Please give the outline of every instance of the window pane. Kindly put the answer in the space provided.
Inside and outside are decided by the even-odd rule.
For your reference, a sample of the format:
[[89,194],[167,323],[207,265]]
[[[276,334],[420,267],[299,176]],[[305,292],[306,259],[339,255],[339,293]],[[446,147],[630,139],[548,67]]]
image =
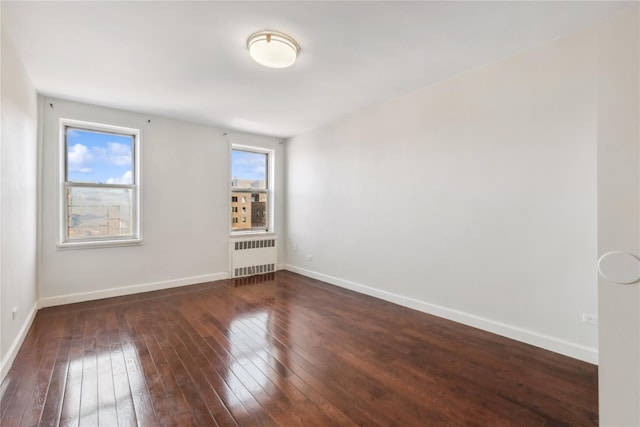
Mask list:
[[112,237],[133,237],[132,211],[133,201],[133,190],[128,188],[67,187],[67,210],[68,214],[67,235],[68,240]]
[[262,192],[254,193],[232,192],[232,230],[266,229],[267,225],[267,193]]
[[68,181],[72,182],[118,184],[133,184],[133,150],[134,136],[128,135],[112,134],[68,127],[66,127],[66,142],[67,158],[66,164],[67,172],[66,177]]
[[238,150],[232,150],[232,187],[236,188],[255,189],[267,189],[267,153],[261,153]]

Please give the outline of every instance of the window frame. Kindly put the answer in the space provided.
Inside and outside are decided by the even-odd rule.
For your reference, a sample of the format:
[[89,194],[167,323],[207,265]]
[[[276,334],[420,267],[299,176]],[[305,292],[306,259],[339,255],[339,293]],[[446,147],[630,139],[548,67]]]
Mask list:
[[[275,221],[274,214],[274,168],[275,150],[260,147],[236,144],[231,144],[231,148],[229,152],[229,174],[230,178],[229,205],[229,211],[232,215],[232,204],[233,193],[247,193],[247,199],[251,201],[251,193],[258,193],[266,194],[266,199],[267,207],[266,211],[267,219],[265,227],[245,229],[233,229],[233,216],[230,214],[229,221],[230,235],[234,237],[258,234],[273,234]],[[233,151],[244,151],[267,155],[266,164],[267,171],[265,175],[266,189],[250,189],[233,187]]]
[[[76,248],[138,245],[143,243],[142,234],[141,163],[140,159],[141,143],[141,134],[140,129],[62,118],[59,124],[59,146],[60,150],[59,173],[59,186],[60,192],[58,200],[59,206],[59,235],[58,248]],[[117,184],[76,182],[68,180],[68,148],[67,129],[76,129],[109,134],[128,136],[132,137],[132,184]],[[102,236],[91,238],[74,238],[70,239],[67,233],[69,224],[67,191],[72,188],[132,189],[131,215],[131,236],[116,236],[112,237]]]

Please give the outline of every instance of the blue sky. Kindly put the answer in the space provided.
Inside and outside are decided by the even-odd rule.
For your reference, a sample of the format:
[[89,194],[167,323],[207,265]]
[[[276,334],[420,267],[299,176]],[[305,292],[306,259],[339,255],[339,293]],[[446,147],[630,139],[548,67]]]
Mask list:
[[232,150],[232,178],[256,180],[266,180],[266,166],[267,154],[236,150]]
[[69,181],[99,183],[126,184],[132,184],[133,159],[132,155],[133,141],[133,136],[108,134],[77,129],[67,129],[67,164]]

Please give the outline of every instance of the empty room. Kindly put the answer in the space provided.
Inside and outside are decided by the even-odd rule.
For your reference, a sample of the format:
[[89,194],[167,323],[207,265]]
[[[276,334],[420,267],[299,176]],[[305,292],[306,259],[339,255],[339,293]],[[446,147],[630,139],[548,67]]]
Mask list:
[[83,426],[640,426],[640,3],[628,1],[0,1],[1,40],[0,263],[0,426]]

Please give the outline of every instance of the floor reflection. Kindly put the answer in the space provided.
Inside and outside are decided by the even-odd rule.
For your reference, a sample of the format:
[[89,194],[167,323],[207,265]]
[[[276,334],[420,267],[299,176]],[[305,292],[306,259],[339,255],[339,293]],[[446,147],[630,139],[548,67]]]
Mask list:
[[[233,287],[239,288],[243,302],[240,314],[231,321],[226,332],[229,344],[229,350],[232,360],[227,369],[226,381],[237,400],[250,412],[255,409],[268,411],[273,398],[288,394],[290,385],[286,379],[288,362],[287,346],[283,343],[288,341],[288,325],[287,316],[273,308],[277,299],[279,307],[287,298],[279,293],[276,284],[267,277],[257,277],[250,280],[242,279],[240,283],[235,282]],[[257,286],[246,286],[254,283]],[[227,396],[228,400],[236,400]]]
[[257,275],[246,277],[237,278],[233,279],[233,283],[234,287],[246,286],[248,285],[261,283],[269,281],[273,281],[275,278],[275,273],[266,273],[268,274]]
[[[228,368],[229,372],[227,378],[229,386],[239,400],[244,404],[252,401],[255,393],[264,394],[269,394],[272,385],[266,376],[259,374],[268,371],[268,361],[271,357],[268,331],[270,314],[266,311],[245,315],[232,321],[229,327],[228,336],[230,343],[230,352],[233,357],[233,361]],[[247,324],[259,325],[249,333]],[[257,370],[259,375],[254,375]]]
[[119,417],[122,420],[128,419],[135,424],[135,419],[132,395],[139,395],[146,392],[144,385],[144,375],[141,370],[136,350],[130,346],[122,346],[118,343],[114,343],[101,350],[95,350],[92,345],[84,348],[80,347],[75,350],[82,354],[69,360],[68,369],[66,375],[66,385],[61,413],[61,424],[99,425],[117,425]]

